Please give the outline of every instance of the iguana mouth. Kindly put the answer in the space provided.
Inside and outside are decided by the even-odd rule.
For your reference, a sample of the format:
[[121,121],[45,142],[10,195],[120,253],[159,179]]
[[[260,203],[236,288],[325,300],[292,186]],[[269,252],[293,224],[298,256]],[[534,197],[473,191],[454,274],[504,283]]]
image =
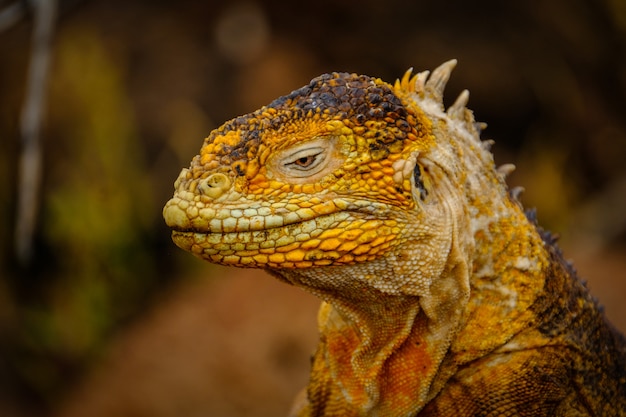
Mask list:
[[[346,211],[341,211],[330,214],[321,215],[304,220],[290,223],[276,224],[272,224],[268,227],[262,228],[253,226],[242,229],[234,229],[229,225],[231,218],[226,219],[226,224],[223,230],[208,230],[204,227],[199,227],[181,228],[172,227],[174,233],[188,235],[205,236],[207,243],[213,243],[217,244],[223,242],[242,243],[247,243],[251,242],[258,243],[265,241],[274,235],[287,236],[292,236],[297,240],[301,241],[315,237],[324,231],[325,228],[338,226],[352,216]],[[346,223],[340,226],[345,227]]]
[[340,198],[323,201],[318,199],[309,201],[305,204],[297,202],[276,203],[270,206],[265,205],[253,208],[242,209],[237,206],[216,208],[204,207],[199,208],[184,200],[174,197],[166,205],[163,211],[164,217],[168,226],[175,231],[218,236],[234,233],[249,233],[269,231],[276,229],[291,230],[300,225],[307,231],[309,225],[315,225],[318,221],[321,228],[333,227],[333,222],[342,221],[351,216],[355,218],[372,217],[385,218],[384,213],[389,210],[385,204],[363,200],[351,200]]
[[241,205],[223,206],[216,208],[175,196],[164,207],[163,214],[168,226],[175,230],[184,231],[195,231],[201,233],[220,233],[260,231],[285,226],[302,222],[326,215],[332,215],[347,208],[349,203],[341,199],[309,201],[305,202],[297,201],[278,202],[255,206],[247,205],[243,209]]
[[391,241],[401,232],[395,220],[374,219],[348,211],[340,211],[331,214],[321,215],[304,221],[263,229],[226,232],[213,232],[205,230],[181,229],[172,231],[172,238],[176,245],[204,259],[220,264],[255,267],[264,266],[299,267],[334,264],[372,258],[381,250],[389,247]]

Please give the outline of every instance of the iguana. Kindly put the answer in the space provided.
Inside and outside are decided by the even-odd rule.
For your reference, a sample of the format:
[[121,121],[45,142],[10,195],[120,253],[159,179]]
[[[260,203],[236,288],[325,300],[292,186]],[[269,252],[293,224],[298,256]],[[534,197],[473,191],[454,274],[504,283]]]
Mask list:
[[465,90],[445,112],[442,92],[457,61],[451,60],[433,71],[412,75],[411,69],[393,85],[365,75],[329,73],[249,114],[231,120],[209,134],[189,169],[183,169],[176,181],[174,197],[165,205],[164,216],[176,245],[212,263],[262,269],[286,283],[301,287],[324,300],[318,316],[320,341],[313,358],[309,386],[294,407],[293,416],[626,416],[626,343],[607,321],[569,263],[565,262],[551,235],[537,226],[533,214],[525,211],[504,182],[511,165],[495,168],[489,142],[478,139],[483,127],[466,107],[469,93]]

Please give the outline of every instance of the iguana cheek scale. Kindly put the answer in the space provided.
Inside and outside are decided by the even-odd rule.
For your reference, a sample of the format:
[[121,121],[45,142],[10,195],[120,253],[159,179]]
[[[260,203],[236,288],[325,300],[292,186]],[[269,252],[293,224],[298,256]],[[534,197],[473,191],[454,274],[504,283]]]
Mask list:
[[366,76],[342,73],[326,74],[255,112],[235,118],[212,132],[189,167],[182,170],[175,184],[175,194],[163,210],[176,245],[210,262],[241,267],[262,268],[280,280],[306,289],[323,300],[319,315],[320,343],[313,357],[310,382],[292,414],[302,416],[623,415],[626,404],[626,342],[605,320],[591,296],[562,257],[551,236],[537,227],[532,212],[525,213],[517,199],[508,192],[504,178],[513,166],[495,167],[488,142],[478,139],[482,127],[466,107],[469,95],[465,90],[446,112],[443,105],[443,90],[456,61],[449,61],[432,72],[410,73],[392,84]]

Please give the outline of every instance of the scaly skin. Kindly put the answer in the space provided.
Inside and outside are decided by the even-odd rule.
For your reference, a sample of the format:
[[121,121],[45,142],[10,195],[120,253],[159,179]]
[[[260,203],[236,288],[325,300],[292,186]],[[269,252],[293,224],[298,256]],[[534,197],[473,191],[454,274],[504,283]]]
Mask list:
[[314,356],[309,386],[292,413],[299,416],[548,416],[622,416],[626,407],[626,343],[608,324],[573,270],[565,263],[549,235],[541,232],[508,193],[503,177],[510,167],[495,168],[487,143],[479,140],[480,127],[466,107],[467,91],[445,113],[441,94],[456,61],[447,62],[432,73],[411,74],[391,85],[374,78],[345,73],[324,75],[253,113],[232,120],[211,133],[188,169],[183,169],[175,184],[175,194],[163,210],[175,244],[210,262],[241,267],[262,268],[283,281],[306,289],[324,300],[319,315],[320,343]]

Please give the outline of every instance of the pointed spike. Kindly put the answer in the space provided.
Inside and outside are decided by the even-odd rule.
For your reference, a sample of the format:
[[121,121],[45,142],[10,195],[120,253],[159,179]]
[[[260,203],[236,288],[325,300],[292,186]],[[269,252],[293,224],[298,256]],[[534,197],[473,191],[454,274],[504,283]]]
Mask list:
[[415,80],[414,86],[415,90],[418,94],[423,94],[426,92],[425,89],[426,79],[427,81],[429,74],[430,76],[430,71],[426,70],[417,74],[414,78]]
[[487,123],[481,122],[475,122],[474,125],[475,129],[479,131],[480,132],[484,131],[488,127]]
[[504,178],[505,178],[515,171],[516,168],[514,164],[507,163],[500,166],[496,168],[497,173],[503,177]]
[[397,79],[394,85],[395,89],[400,89],[406,91],[414,91],[414,85],[411,84],[412,73],[413,71],[413,67],[410,67],[404,74],[402,78],[401,79]]
[[435,69],[425,85],[425,93],[437,102],[441,103],[443,106],[443,93],[452,71],[458,62],[455,58],[444,63]]
[[466,106],[468,102],[469,98],[469,90],[463,90],[458,97],[452,106],[448,108],[447,115],[452,119],[463,119],[465,114]]
[[482,148],[487,151],[490,151],[492,147],[495,143],[495,141],[490,139],[486,139],[488,140],[483,140],[481,143]]
[[529,221],[532,224],[536,226],[538,225],[537,211],[536,208],[529,208],[531,209],[526,209],[525,208],[524,213],[526,217]]
[[521,202],[520,201],[519,197],[522,195],[525,190],[524,187],[519,186],[512,188],[510,191],[510,195],[513,199],[514,201],[519,202]]
[[405,73],[402,79],[402,85],[406,87],[409,87],[411,78],[412,77],[413,67],[410,67]]

